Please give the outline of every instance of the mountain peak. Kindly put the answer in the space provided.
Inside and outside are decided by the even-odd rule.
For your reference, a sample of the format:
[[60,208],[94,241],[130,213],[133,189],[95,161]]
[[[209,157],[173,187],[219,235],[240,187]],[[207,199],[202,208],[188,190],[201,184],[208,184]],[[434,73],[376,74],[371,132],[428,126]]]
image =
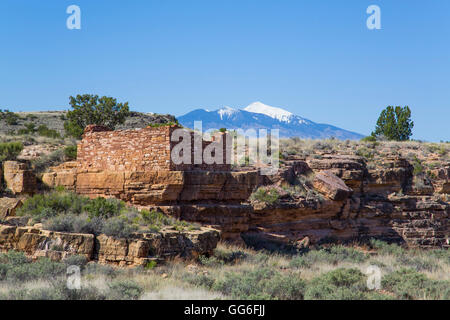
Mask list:
[[261,102],[254,102],[242,110],[255,113],[263,114],[280,121],[286,122],[290,122],[290,120],[293,115],[292,113],[286,110],[279,108],[270,106],[265,104]]
[[235,113],[239,111],[228,106],[225,106],[217,111],[220,116],[221,120],[225,116],[229,117]]

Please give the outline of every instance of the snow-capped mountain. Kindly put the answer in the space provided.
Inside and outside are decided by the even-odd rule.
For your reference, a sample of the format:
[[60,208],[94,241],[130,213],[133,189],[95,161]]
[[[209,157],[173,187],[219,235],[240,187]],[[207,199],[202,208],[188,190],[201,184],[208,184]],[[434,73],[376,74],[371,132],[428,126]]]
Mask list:
[[363,135],[326,124],[320,124],[296,115],[284,109],[266,105],[260,102],[256,102],[251,104],[243,109],[235,109],[230,107],[226,107],[213,111],[202,109],[197,109],[177,118],[184,127],[194,128],[194,121],[202,121],[203,130],[226,128],[230,130],[237,129],[279,129],[280,137],[294,137],[318,139],[329,138],[334,137],[340,139],[361,139]]

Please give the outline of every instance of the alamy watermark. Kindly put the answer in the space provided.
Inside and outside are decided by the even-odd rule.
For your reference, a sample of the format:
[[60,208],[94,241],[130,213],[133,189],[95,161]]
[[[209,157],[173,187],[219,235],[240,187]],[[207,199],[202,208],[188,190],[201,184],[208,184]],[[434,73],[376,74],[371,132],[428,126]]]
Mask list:
[[66,19],[66,25],[69,30],[71,30],[75,29],[80,30],[81,28],[81,10],[79,6],[75,5],[71,5],[67,7],[66,12],[66,13],[71,15]]
[[367,288],[370,290],[380,290],[381,288],[381,271],[379,267],[374,265],[369,265],[366,270],[366,275],[368,276],[367,281]]
[[379,6],[375,5],[371,5],[367,8],[366,13],[370,15],[367,19],[366,24],[368,29],[371,30],[380,30],[381,28],[381,10]]
[[[243,166],[255,166],[259,168],[262,175],[272,175],[276,173],[279,167],[279,129],[271,129],[269,133],[267,129],[250,129],[246,130],[240,129],[224,132],[212,129],[202,132],[202,121],[195,121],[193,132],[183,128],[175,129],[171,135],[171,141],[175,144],[171,152],[171,161],[176,165],[220,165]],[[206,145],[203,142],[210,140]]]

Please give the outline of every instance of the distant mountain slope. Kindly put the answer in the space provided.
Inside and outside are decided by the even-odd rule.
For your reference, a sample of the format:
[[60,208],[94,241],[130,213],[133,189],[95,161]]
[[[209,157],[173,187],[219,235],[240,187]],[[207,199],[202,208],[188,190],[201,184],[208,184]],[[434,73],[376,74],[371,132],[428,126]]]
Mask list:
[[197,109],[177,118],[184,127],[194,128],[194,121],[202,121],[203,130],[225,128],[234,130],[237,129],[280,129],[280,137],[292,137],[296,136],[302,138],[322,139],[334,137],[343,140],[347,139],[354,140],[362,139],[363,135],[326,124],[319,124],[291,113],[283,109],[269,106],[260,102],[256,102],[251,104],[242,110],[226,107],[213,111],[202,109]]

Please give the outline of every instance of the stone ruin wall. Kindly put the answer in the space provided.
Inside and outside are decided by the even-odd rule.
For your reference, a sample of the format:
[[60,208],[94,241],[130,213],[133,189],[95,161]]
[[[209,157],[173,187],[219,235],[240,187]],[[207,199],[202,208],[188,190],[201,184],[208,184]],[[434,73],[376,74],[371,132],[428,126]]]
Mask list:
[[[204,161],[200,164],[194,164],[194,134],[190,131],[191,141],[191,154],[192,164],[175,164],[171,159],[171,151],[178,142],[173,142],[170,138],[174,130],[179,129],[177,126],[151,127],[140,129],[122,130],[112,131],[107,128],[99,126],[88,126],[78,147],[77,156],[78,170],[83,171],[110,171],[121,172],[128,171],[137,172],[160,171],[187,171],[194,170],[219,171],[231,171],[231,164],[206,164]],[[222,143],[224,135],[217,137],[211,141],[202,141],[202,152],[208,146],[213,143]],[[223,147],[224,154],[223,159],[226,159],[227,151],[227,147]]]

